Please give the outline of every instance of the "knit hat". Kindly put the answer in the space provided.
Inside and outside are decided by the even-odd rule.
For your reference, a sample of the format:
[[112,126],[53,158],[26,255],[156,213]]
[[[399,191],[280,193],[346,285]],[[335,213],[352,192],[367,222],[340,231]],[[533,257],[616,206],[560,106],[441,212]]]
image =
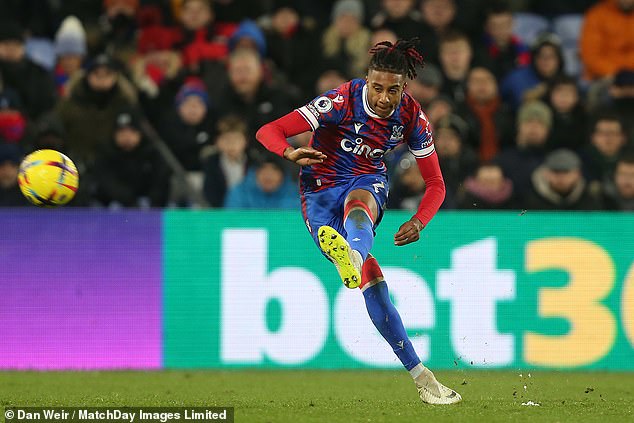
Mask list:
[[205,86],[203,82],[198,78],[191,78],[186,81],[181,87],[178,92],[175,100],[177,106],[180,106],[185,99],[190,96],[197,96],[209,107],[209,97]]
[[443,77],[441,71],[435,65],[431,64],[426,64],[424,68],[417,74],[416,81],[424,85],[434,87],[441,87],[443,83]]
[[71,55],[75,55],[84,56],[86,53],[86,33],[81,23],[77,17],[73,16],[68,16],[62,23],[55,36],[55,51],[58,56]]
[[97,68],[102,67],[108,68],[113,71],[118,71],[116,64],[112,58],[106,54],[100,54],[90,61],[87,67],[87,72],[91,72]]
[[547,155],[544,162],[544,166],[549,169],[556,172],[565,172],[580,169],[581,165],[581,161],[576,153],[567,149],[558,149]]
[[517,119],[518,124],[524,123],[528,121],[535,120],[539,121],[549,128],[551,127],[552,123],[552,113],[547,105],[540,101],[531,101],[526,103],[521,106],[518,112]]
[[140,131],[140,123],[138,114],[133,110],[125,110],[121,110],[116,116],[115,121],[115,130],[126,128],[132,128]]
[[265,56],[266,52],[266,40],[262,31],[254,21],[250,20],[243,20],[236,30],[231,36],[229,40],[229,48],[232,52],[240,40],[247,38],[253,41],[257,47],[260,56]]
[[358,0],[338,0],[333,7],[332,11],[331,20],[333,21],[342,15],[346,14],[350,14],[356,17],[359,21],[363,21],[364,17],[364,12],[362,3]]

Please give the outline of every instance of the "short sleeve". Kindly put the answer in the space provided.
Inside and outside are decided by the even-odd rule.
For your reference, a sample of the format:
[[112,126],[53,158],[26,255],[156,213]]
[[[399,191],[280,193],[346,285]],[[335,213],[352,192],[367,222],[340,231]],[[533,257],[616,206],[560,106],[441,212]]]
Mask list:
[[408,140],[408,147],[412,154],[417,158],[424,158],[430,156],[435,150],[431,125],[425,113],[419,108],[417,108],[415,121]]
[[297,110],[310,125],[313,132],[322,125],[332,124],[336,125],[340,123],[344,116],[348,101],[349,82],[337,88],[329,91],[319,96]]

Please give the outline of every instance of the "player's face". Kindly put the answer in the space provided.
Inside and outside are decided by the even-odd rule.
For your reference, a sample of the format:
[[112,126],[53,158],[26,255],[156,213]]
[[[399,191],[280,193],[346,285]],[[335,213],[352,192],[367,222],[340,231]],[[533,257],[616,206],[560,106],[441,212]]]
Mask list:
[[381,117],[386,117],[390,115],[400,103],[405,85],[405,80],[404,75],[382,71],[370,70],[366,79],[368,87],[368,101],[369,105],[374,112]]

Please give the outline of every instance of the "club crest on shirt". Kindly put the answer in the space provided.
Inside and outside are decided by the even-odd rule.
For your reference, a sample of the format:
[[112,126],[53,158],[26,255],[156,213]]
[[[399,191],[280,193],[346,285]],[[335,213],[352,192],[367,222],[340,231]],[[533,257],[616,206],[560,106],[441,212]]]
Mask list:
[[327,113],[331,111],[333,107],[333,104],[331,99],[325,96],[322,96],[318,98],[313,103],[316,110],[323,114]]
[[403,138],[403,132],[404,126],[402,125],[394,125],[392,128],[392,133],[390,137],[391,142],[392,141],[401,141]]

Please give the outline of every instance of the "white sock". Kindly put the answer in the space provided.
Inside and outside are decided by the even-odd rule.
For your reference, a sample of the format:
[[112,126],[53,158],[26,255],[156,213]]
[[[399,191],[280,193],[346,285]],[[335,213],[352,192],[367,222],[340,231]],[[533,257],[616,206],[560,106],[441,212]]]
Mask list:
[[421,362],[415,366],[415,367],[410,370],[409,371],[410,374],[415,381],[424,371],[424,367]]

